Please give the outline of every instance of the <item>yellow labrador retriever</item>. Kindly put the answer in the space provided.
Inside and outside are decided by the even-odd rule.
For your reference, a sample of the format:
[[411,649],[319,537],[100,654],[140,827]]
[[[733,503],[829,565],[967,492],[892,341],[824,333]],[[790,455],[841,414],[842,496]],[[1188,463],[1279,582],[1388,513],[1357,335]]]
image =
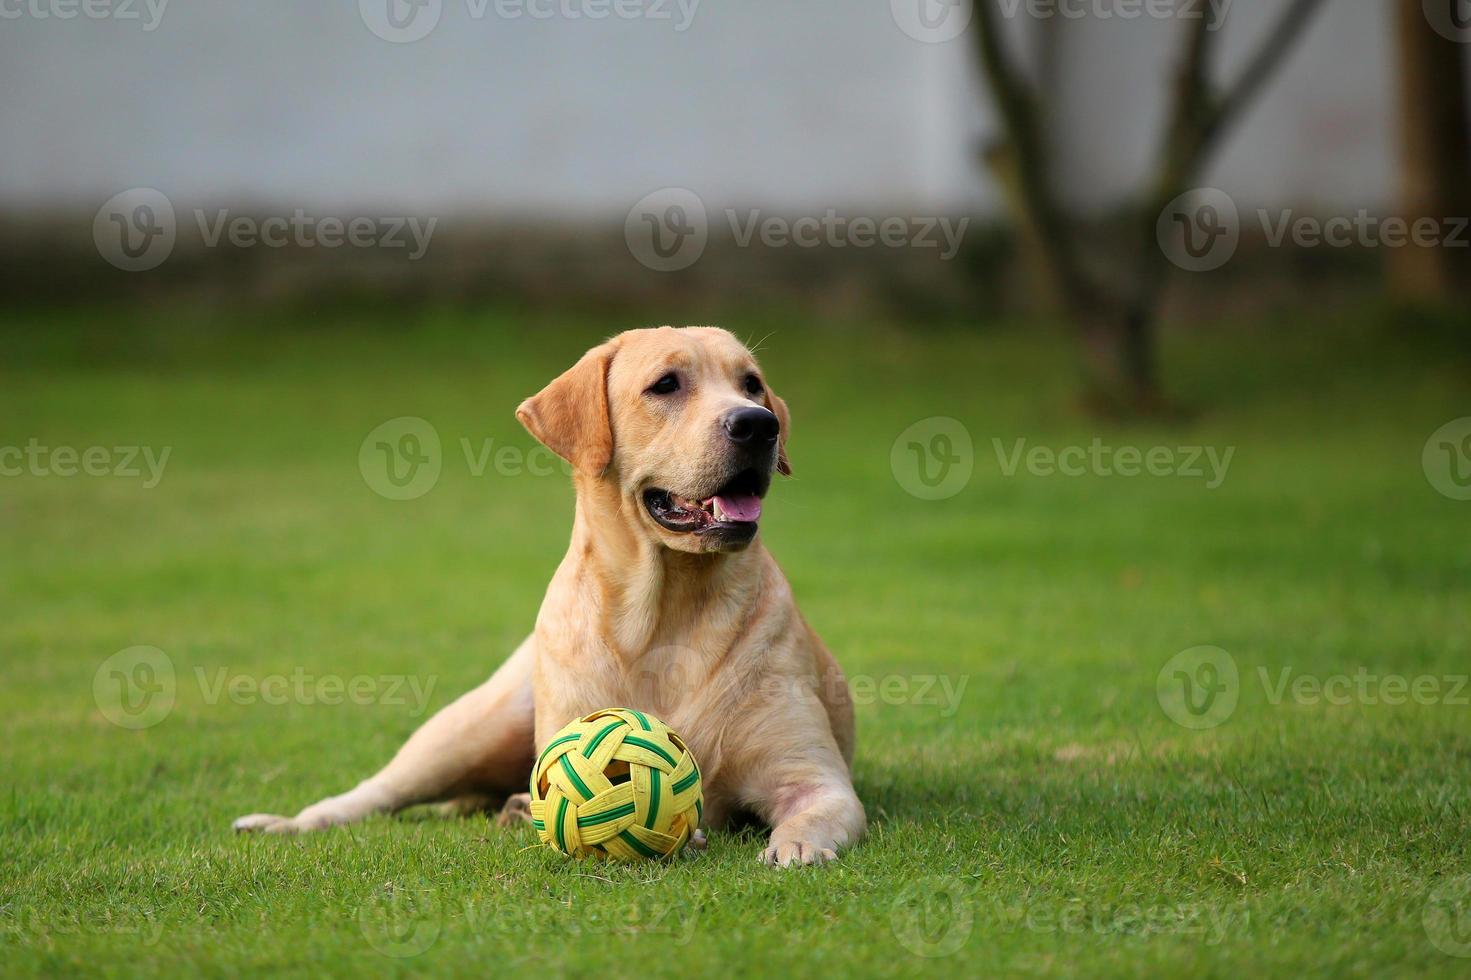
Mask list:
[[790,473],[785,447],[790,425],[786,404],[769,389],[751,353],[724,329],[665,327],[626,332],[587,352],[575,365],[518,408],[517,417],[535,437],[573,465],[577,502],[570,546],[546,593],[533,633],[485,684],[446,707],[415,732],[385,768],[346,793],[321,800],[292,818],[258,813],[235,821],[236,830],[286,833],[319,829],[426,802],[449,801],[453,807],[490,806],[525,788],[536,752],[559,727],[603,707],[628,706],[654,712],[683,736],[702,765],[708,826],[719,829],[736,811],[756,814],[774,828],[761,859],[780,866],[828,861],[865,831],[865,813],[850,780],[855,728],[846,681],[836,661],[797,611],[787,581],[758,538],[758,521],[773,472]]

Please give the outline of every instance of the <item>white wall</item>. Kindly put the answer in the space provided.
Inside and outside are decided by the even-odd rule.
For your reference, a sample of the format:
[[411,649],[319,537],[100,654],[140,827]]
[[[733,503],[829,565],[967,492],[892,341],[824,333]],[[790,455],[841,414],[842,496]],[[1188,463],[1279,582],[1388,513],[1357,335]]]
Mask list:
[[[973,77],[968,37],[941,44],[919,43],[900,30],[885,0],[702,0],[683,33],[673,20],[514,20],[470,15],[469,0],[444,0],[440,24],[422,41],[393,45],[369,33],[354,0],[171,0],[151,33],[137,21],[37,19],[26,7],[80,0],[0,0],[0,10],[24,12],[0,24],[0,206],[94,205],[126,186],[155,186],[183,204],[258,202],[274,207],[394,206],[426,212],[621,214],[644,193],[664,185],[688,185],[713,205],[738,204],[790,209],[994,206],[994,196],[973,158],[990,113]],[[1386,198],[1390,169],[1387,13],[1381,0],[1334,0],[1289,68],[1242,130],[1210,179],[1249,201],[1314,199],[1359,206]],[[1063,25],[1065,95],[1059,110],[1071,151],[1062,177],[1080,202],[1096,202],[1124,188],[1151,151],[1175,23],[1102,21]],[[1224,51],[1235,62],[1282,0],[1234,0]]]

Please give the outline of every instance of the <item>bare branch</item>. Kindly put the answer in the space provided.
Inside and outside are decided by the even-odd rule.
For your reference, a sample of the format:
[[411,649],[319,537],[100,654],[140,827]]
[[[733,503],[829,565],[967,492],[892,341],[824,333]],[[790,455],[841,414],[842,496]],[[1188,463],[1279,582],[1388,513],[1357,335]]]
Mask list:
[[976,26],[972,34],[1005,130],[1010,158],[1009,173],[1037,234],[1038,241],[1056,272],[1068,306],[1076,310],[1086,307],[1095,291],[1086,277],[1070,227],[1059,204],[1051,182],[1051,163],[1046,140],[1045,123],[1039,99],[1005,45],[993,0],[972,0]]
[[[1206,111],[1200,120],[1194,151],[1186,169],[1192,172],[1195,163],[1209,155],[1212,148],[1239,119],[1271,79],[1310,20],[1324,4],[1324,0],[1290,0],[1290,4],[1233,82],[1216,95],[1207,80],[1203,82],[1210,94],[1206,99]],[[1220,24],[1214,21],[1206,33],[1214,32]],[[1210,71],[1208,64],[1201,70]]]
[[1246,66],[1217,102],[1216,116],[1212,123],[1210,139],[1218,138],[1250,104],[1279,68],[1301,32],[1323,4],[1325,0],[1293,0],[1281,19]]

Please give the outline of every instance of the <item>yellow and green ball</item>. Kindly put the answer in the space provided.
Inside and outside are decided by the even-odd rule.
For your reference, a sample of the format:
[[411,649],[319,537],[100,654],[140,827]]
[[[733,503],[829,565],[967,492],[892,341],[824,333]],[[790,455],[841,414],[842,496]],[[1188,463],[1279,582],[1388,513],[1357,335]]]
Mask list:
[[629,860],[664,857],[678,852],[690,839],[704,814],[700,770],[689,748],[668,726],[648,714],[629,709],[606,709],[586,716],[564,727],[549,741],[537,761],[531,777],[531,818],[541,840],[561,853],[575,857],[595,856]]

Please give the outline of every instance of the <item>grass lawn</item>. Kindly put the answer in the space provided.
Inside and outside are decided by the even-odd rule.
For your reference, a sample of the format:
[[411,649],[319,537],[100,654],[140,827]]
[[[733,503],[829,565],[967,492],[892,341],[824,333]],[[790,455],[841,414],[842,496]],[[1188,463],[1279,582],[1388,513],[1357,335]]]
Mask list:
[[[290,812],[375,770],[427,715],[485,677],[527,632],[569,532],[571,493],[565,477],[515,472],[529,440],[511,410],[597,338],[632,323],[461,313],[341,313],[280,318],[97,311],[6,314],[0,328],[0,447],[170,447],[162,478],[71,475],[0,476],[0,840],[0,971],[8,975],[287,972],[694,976],[775,971],[832,975],[1466,975],[1471,949],[1471,689],[1471,504],[1437,493],[1421,467],[1427,437],[1471,409],[1467,358],[1393,339],[1366,321],[1333,316],[1171,337],[1166,352],[1171,385],[1198,411],[1188,423],[1112,426],[1073,413],[1067,340],[1012,328],[906,330],[758,316],[730,327],[765,340],[764,368],[793,411],[792,478],[774,488],[762,534],[787,571],[804,612],[859,685],[857,787],[870,816],[870,835],[834,866],[782,872],[758,866],[759,833],[716,834],[706,854],[670,863],[615,867],[563,861],[522,832],[421,811],[296,840],[233,835],[230,819],[255,810]],[[439,482],[419,499],[390,501],[368,487],[358,449],[374,426],[401,415],[428,419],[444,446]],[[1218,487],[1205,475],[1049,474],[1038,464],[1004,472],[1014,453],[1093,446],[1234,450]],[[974,444],[971,478],[948,499],[922,500],[893,445],[905,428],[934,415],[956,419]],[[154,701],[111,703],[113,655],[144,644],[168,659],[121,667]],[[1169,698],[1177,667],[1220,699],[1197,717]],[[1226,650],[1207,668],[1171,659],[1202,644]],[[475,474],[485,449],[514,448]]]

